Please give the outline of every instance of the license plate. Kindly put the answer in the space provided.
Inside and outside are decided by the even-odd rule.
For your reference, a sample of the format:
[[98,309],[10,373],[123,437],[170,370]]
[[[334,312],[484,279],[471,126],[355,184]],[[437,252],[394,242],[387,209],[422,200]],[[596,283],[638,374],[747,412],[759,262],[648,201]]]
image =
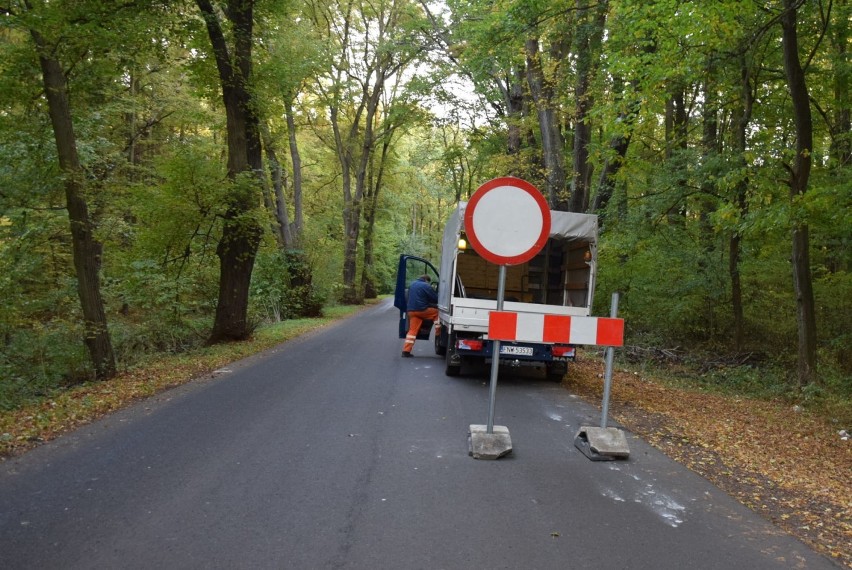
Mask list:
[[500,355],[514,355],[533,356],[533,348],[529,347],[508,345],[501,345],[500,350]]

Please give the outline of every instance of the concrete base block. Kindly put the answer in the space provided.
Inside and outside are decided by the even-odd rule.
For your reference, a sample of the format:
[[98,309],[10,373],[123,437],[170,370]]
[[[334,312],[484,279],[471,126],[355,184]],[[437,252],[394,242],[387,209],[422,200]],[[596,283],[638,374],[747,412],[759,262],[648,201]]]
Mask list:
[[575,437],[575,446],[590,459],[596,461],[604,461],[627,458],[629,454],[629,448],[623,432],[616,428],[606,428],[582,426]]
[[498,459],[512,452],[512,448],[511,439],[508,428],[504,426],[493,426],[493,433],[487,433],[487,426],[475,424],[470,426],[469,439],[469,454],[476,459]]

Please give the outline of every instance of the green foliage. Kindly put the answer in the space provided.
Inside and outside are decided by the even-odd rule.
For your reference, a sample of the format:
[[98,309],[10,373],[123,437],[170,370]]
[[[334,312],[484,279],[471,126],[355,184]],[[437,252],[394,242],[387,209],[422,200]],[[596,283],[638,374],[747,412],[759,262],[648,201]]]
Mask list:
[[43,211],[15,208],[6,211],[6,216],[0,218],[0,298],[4,299],[0,307],[0,409],[9,409],[18,402],[42,396],[62,386],[89,379],[91,372],[83,346],[79,341],[83,333],[79,317],[79,306],[65,233],[68,221],[63,211]]
[[195,281],[202,278],[215,279],[213,271],[194,276],[192,271],[176,272],[164,271],[161,265],[149,260],[133,262],[122,279],[107,282],[109,294],[120,308],[113,320],[112,331],[117,358],[125,365],[133,364],[143,356],[159,352],[177,353],[198,346],[203,342],[211,322],[210,315],[215,304],[215,295],[209,291],[206,298],[197,296],[199,288],[208,288],[207,283]]
[[0,410],[7,411],[16,408],[25,403],[49,396],[66,386],[75,384],[91,378],[91,370],[83,345],[77,341],[83,333],[81,328],[73,322],[57,320],[37,324],[27,329],[3,330],[3,348],[0,352]]
[[255,314],[263,317],[269,322],[277,322],[294,319],[320,317],[325,299],[307,279],[312,273],[302,252],[283,252],[278,249],[267,248],[259,252],[255,261],[256,265],[252,275],[251,296]]
[[[604,210],[595,314],[606,314],[611,291],[621,291],[629,342],[725,356],[724,366],[704,368],[701,382],[748,392],[786,395],[798,341],[790,262],[790,231],[794,223],[808,223],[817,313],[821,385],[796,396],[821,405],[848,401],[852,338],[846,316],[852,313],[852,169],[838,160],[850,133],[839,118],[849,109],[848,7],[834,6],[824,37],[817,11],[800,11],[801,50],[811,56],[807,78],[815,112],[814,166],[807,194],[791,199],[788,186],[793,128],[773,5],[727,0],[708,2],[610,0],[598,72],[590,85],[593,178],[616,162],[612,197]],[[204,341],[216,305],[219,243],[228,208],[239,205],[247,228],[272,226],[253,173],[228,182],[221,91],[205,28],[194,5],[145,2],[114,4],[88,1],[15,4],[0,22],[0,381],[0,405],[48,393],[90,373],[79,341],[81,325],[61,178],[31,28],[40,32],[67,72],[78,145],[96,237],[102,244],[101,277],[111,331],[121,365],[128,366],[153,353],[186,351]],[[415,2],[354,2],[349,45],[341,45],[344,3],[256,2],[253,95],[284,169],[283,192],[291,222],[295,213],[285,103],[292,104],[303,174],[301,255],[292,257],[267,233],[255,264],[250,303],[252,319],[272,321],[316,313],[324,300],[342,296],[343,208],[367,203],[344,199],[340,150],[358,165],[366,129],[362,99],[379,63],[394,69],[379,94],[365,185],[378,184],[379,150],[389,140],[376,207],[371,267],[358,255],[357,273],[368,272],[380,292],[392,291],[397,255],[405,251],[438,261],[442,226],[450,210],[487,179],[516,173],[543,188],[541,134],[526,75],[525,41],[536,38],[569,156],[573,139],[576,73],[584,63],[571,50],[590,30],[589,12],[573,2],[451,0],[436,31]],[[736,365],[730,245],[738,237],[745,340],[740,353],[753,355],[746,365]],[[736,138],[737,120],[744,113],[745,87],[753,101],[743,142]],[[393,6],[397,18],[379,42],[376,16]],[[335,107],[345,145],[336,148],[330,106]],[[611,143],[629,136],[628,152],[621,158]],[[521,137],[517,154],[507,154],[510,135]],[[521,106],[510,110],[508,98],[513,90]],[[438,116],[428,125],[427,101]],[[357,246],[363,252],[364,218]]]

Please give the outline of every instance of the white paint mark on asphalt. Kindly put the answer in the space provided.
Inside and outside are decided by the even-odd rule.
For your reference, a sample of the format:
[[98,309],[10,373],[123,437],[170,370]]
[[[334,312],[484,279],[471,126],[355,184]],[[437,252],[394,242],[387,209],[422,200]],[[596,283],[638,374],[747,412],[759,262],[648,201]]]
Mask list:
[[[633,503],[641,505],[649,509],[657,515],[669,526],[677,528],[685,522],[686,507],[668,494],[655,488],[654,483],[644,482],[639,474],[633,473],[627,473],[629,478],[617,481],[620,493],[609,487],[601,488],[602,495],[616,502],[627,502],[626,497],[630,497]],[[629,466],[622,466],[612,463],[608,465],[610,471],[620,472],[624,469],[629,470]]]
[[646,484],[645,489],[641,491],[640,502],[651,508],[657,514],[668,524],[674,528],[678,527],[684,522],[683,515],[685,514],[686,508],[668,495],[653,488],[653,484]]
[[625,499],[619,495],[612,489],[606,488],[603,492],[603,496],[607,497],[617,502],[625,502]]

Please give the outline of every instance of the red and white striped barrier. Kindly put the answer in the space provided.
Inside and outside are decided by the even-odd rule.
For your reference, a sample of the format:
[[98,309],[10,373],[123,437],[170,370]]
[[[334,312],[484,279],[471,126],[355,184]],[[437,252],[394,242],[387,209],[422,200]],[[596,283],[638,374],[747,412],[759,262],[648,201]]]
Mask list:
[[624,326],[623,318],[583,317],[560,315],[520,313],[500,311],[491,311],[489,315],[489,324],[488,335],[491,340],[529,342],[565,343],[570,344],[612,346],[623,346]]

